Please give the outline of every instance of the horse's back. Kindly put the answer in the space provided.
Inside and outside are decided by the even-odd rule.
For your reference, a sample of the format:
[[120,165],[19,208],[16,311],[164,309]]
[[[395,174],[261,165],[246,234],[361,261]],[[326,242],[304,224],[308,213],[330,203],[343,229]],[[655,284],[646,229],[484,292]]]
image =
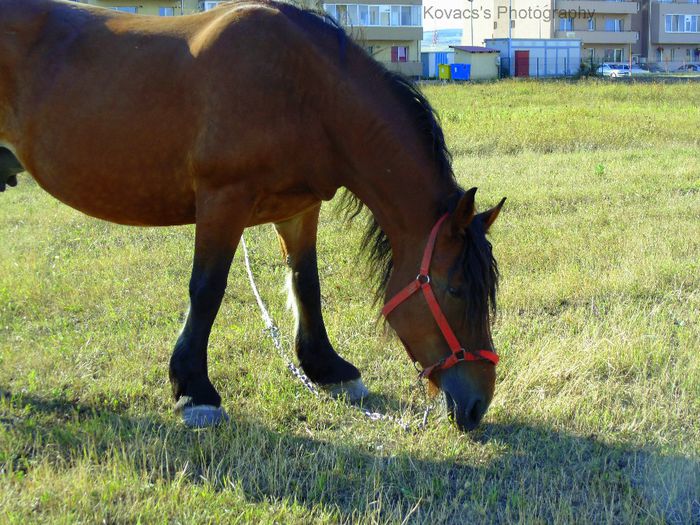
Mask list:
[[[313,79],[325,55],[276,3],[241,2],[198,15],[172,18],[140,17],[94,9],[82,10],[71,6],[55,17],[43,44],[45,57],[21,98],[24,112],[31,113],[22,131],[28,167],[42,186],[61,200],[89,214],[116,222],[131,224],[177,224],[195,221],[196,186],[245,182],[265,195],[304,194],[308,179],[321,180],[319,157],[310,165],[303,153],[308,142],[322,147],[326,139],[322,123],[311,109],[314,91],[323,90],[323,76]],[[310,188],[311,199],[331,193],[335,188]],[[274,211],[262,213],[259,220],[274,220]],[[299,206],[308,206],[309,196],[301,196]]]

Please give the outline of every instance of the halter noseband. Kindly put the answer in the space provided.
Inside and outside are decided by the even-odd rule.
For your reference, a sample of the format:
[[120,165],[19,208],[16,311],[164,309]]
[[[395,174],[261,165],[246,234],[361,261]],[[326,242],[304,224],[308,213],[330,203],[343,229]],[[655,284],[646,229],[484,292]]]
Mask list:
[[[415,280],[410,283],[400,291],[385,304],[381,312],[386,318],[398,306],[419,290],[422,291],[431,312],[451,351],[450,355],[443,358],[434,364],[422,370],[419,374],[419,378],[429,377],[433,373],[439,370],[445,370],[462,361],[486,360],[496,365],[499,360],[498,354],[484,349],[468,351],[462,347],[450,326],[439,305],[431,287],[429,274],[431,261],[438,233],[441,225],[450,215],[446,213],[436,222],[429,235],[418,274]],[[409,355],[414,363],[418,360],[408,351]]]

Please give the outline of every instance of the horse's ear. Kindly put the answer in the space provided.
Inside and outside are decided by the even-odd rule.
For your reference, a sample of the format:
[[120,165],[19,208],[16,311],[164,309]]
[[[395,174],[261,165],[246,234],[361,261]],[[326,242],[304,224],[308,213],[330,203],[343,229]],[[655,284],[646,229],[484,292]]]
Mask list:
[[487,232],[490,228],[497,218],[506,200],[505,196],[496,206],[486,211],[479,214],[478,217],[482,218],[484,226],[484,231]]
[[464,235],[467,229],[471,223],[475,215],[475,194],[478,188],[474,187],[469,190],[461,197],[451,218],[451,230],[453,235]]

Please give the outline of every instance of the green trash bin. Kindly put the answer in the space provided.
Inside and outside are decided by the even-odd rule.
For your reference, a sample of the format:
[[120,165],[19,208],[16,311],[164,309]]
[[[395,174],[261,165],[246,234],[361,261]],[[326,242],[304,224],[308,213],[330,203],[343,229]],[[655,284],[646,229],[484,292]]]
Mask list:
[[449,64],[441,64],[439,65],[438,66],[438,78],[441,80],[451,80],[451,69]]

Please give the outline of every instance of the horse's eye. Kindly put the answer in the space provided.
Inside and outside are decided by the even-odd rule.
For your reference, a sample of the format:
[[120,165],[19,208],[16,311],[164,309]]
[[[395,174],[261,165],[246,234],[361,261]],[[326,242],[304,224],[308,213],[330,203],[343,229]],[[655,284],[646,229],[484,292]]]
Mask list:
[[462,292],[459,288],[450,286],[449,288],[448,286],[447,292],[452,296],[458,298],[462,296]]

